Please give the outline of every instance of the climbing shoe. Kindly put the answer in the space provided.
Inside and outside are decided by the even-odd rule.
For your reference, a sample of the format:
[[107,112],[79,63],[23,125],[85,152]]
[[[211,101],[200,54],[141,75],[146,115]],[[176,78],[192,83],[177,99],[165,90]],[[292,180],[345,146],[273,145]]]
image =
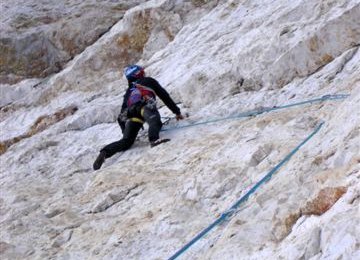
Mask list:
[[168,142],[171,140],[169,139],[158,139],[158,140],[150,142],[150,144],[151,148],[156,146],[162,143]]
[[103,151],[102,150],[96,159],[93,165],[93,169],[96,170],[100,169],[105,160],[106,156],[106,153]]

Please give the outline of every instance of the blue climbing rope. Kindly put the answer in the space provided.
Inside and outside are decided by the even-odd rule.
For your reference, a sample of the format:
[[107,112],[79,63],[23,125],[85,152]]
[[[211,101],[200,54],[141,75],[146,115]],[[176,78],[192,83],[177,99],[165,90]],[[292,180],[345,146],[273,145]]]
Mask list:
[[204,236],[215,227],[220,224],[226,220],[235,213],[239,206],[243,203],[262,185],[266,182],[271,179],[272,175],[278,171],[297,151],[317,133],[325,122],[321,122],[310,135],[299,144],[279,163],[272,169],[258,182],[243,196],[237,201],[233,205],[211,224],[203,230],[173,255],[168,260],[174,260],[182,254],[200,239]]
[[336,94],[332,95],[325,95],[319,98],[312,99],[304,101],[286,105],[281,106],[277,106],[270,108],[265,108],[253,111],[249,111],[245,112],[235,115],[222,118],[215,119],[204,121],[199,122],[185,125],[181,125],[173,127],[166,127],[161,130],[162,131],[168,131],[191,127],[205,124],[214,123],[225,120],[242,118],[254,116],[264,113],[277,110],[303,105],[311,103],[320,102],[328,100],[335,100],[344,99],[348,97],[350,95],[346,94]]

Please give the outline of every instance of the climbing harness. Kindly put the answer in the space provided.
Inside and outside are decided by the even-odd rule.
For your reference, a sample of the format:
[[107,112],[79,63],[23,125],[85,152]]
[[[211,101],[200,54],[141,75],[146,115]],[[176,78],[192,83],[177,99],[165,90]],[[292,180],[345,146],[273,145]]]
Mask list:
[[320,129],[323,126],[324,122],[321,122],[310,135],[306,138],[299,144],[272,169],[259,181],[243,196],[231,206],[228,210],[221,214],[219,218],[218,218],[212,223],[204,229],[189,242],[185,245],[173,255],[168,260],[173,260],[177,258],[215,227],[230,218],[235,213],[239,206],[243,203],[262,185],[266,182],[270,180],[273,174],[277,172],[295,153],[313,137]]
[[256,110],[244,112],[239,114],[226,117],[223,118],[213,119],[207,121],[203,121],[195,123],[184,125],[179,125],[179,126],[163,128],[161,131],[168,131],[191,127],[205,124],[214,123],[225,120],[243,118],[250,117],[262,114],[268,112],[287,108],[308,104],[310,103],[321,102],[329,100],[335,100],[344,99],[348,97],[350,95],[346,94],[335,94],[333,95],[325,95],[319,98],[312,99],[304,101],[286,105],[280,106],[275,106],[271,108],[263,108]]

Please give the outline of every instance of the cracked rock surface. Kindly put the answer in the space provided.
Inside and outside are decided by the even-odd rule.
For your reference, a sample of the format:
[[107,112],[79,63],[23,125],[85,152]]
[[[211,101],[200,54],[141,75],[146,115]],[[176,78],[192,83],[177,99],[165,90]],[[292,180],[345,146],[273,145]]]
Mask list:
[[[167,259],[222,214],[282,160],[323,121],[321,129],[300,149],[226,221],[186,251],[182,257],[188,259],[360,259],[360,30],[360,4],[358,0],[236,1],[155,0],[151,1],[25,1],[3,1],[2,28],[0,38],[0,62],[2,82],[0,86],[0,259]],[[107,159],[100,170],[92,171],[92,164],[103,146],[122,137],[116,121],[127,84],[121,73],[123,65],[134,62],[144,65],[148,75],[156,78],[189,117],[182,121],[170,120],[167,129],[203,122],[198,125],[161,132],[161,138],[171,138],[170,142],[151,148],[148,142],[146,125],[131,149]],[[22,47],[25,41],[46,46],[54,56],[45,59],[51,62],[43,67],[39,59]],[[334,94],[348,94],[347,98],[301,103],[306,101]],[[171,113],[159,100],[160,114],[165,117],[173,117]],[[55,70],[51,69],[53,57],[61,57],[62,66]],[[75,41],[68,45],[61,45],[60,34]],[[16,57],[21,57],[27,61],[17,68]],[[32,66],[40,69],[34,74],[25,71]],[[4,51],[4,45],[14,46],[14,51]],[[240,117],[241,113],[251,111],[252,116]],[[302,104],[277,109],[297,102]]]

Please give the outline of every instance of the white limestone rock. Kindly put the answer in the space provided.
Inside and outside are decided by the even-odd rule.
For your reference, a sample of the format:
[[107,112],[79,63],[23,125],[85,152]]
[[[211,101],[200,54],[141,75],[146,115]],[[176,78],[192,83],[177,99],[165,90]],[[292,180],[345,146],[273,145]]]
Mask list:
[[[1,143],[23,136],[0,155],[0,251],[4,259],[166,259],[224,212],[309,135],[320,122],[325,121],[320,131],[249,198],[229,220],[213,230],[181,256],[186,259],[327,259],[338,258],[355,259],[359,257],[359,228],[360,95],[359,2],[354,0],[334,1],[233,1],[189,1],[157,0],[144,3],[131,9],[101,38],[78,55],[60,72],[43,81],[34,89],[37,79],[5,87],[7,96],[1,97]],[[145,130],[141,132],[133,147],[106,160],[101,170],[93,172],[92,164],[102,146],[122,138],[116,119],[121,106],[123,90],[128,86],[117,70],[124,61],[145,64],[147,74],[156,78],[181,105],[182,113],[189,112],[190,117],[180,122],[171,120],[167,128],[200,122],[205,124],[160,133],[171,141],[155,148],[150,148]],[[309,103],[238,119],[239,113],[295,103],[339,93],[350,95],[345,99]],[[45,115],[51,115],[72,105],[79,108],[45,129],[24,137],[38,119]],[[147,33],[129,53],[124,52],[126,44],[119,47],[118,40],[143,32]],[[172,116],[170,111],[165,107],[160,109],[161,115]],[[234,118],[212,123],[206,122],[230,116]]]

